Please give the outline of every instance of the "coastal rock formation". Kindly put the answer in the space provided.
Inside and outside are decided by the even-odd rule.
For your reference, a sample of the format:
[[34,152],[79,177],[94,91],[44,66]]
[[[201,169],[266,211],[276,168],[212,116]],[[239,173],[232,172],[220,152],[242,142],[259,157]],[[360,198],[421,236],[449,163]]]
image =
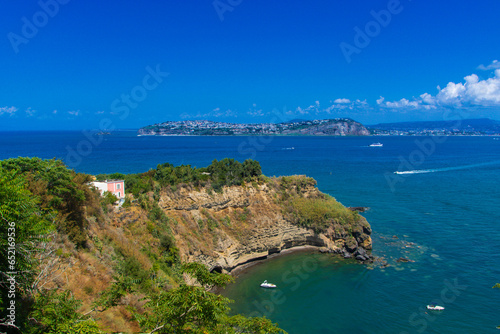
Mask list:
[[345,118],[339,118],[335,119],[313,120],[295,120],[276,124],[272,123],[240,124],[234,123],[216,122],[204,120],[190,121],[170,121],[147,126],[138,130],[138,135],[161,135],[165,136],[172,135],[208,135],[212,136],[235,135],[297,135],[320,136],[365,136],[370,135],[370,131],[362,124],[353,120]]
[[221,193],[212,192],[206,189],[195,189],[189,186],[183,187],[174,192],[165,191],[161,194],[158,204],[168,217],[172,217],[176,222],[173,232],[183,260],[202,262],[212,270],[229,272],[240,265],[298,246],[313,246],[325,252],[337,253],[347,257],[353,257],[360,261],[371,261],[372,257],[367,251],[371,249],[371,228],[364,218],[337,203],[341,207],[356,217],[356,222],[349,224],[333,221],[322,231],[299,225],[290,218],[283,206],[281,196],[287,196],[288,192],[307,199],[320,199],[326,196],[311,184],[303,186],[298,190],[294,187],[282,192],[274,184],[275,180],[267,184],[225,187]]

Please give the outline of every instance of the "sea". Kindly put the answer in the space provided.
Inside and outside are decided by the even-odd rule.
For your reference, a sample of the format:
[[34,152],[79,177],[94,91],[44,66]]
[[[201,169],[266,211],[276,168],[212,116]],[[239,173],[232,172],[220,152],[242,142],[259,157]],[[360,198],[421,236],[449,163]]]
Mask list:
[[[328,254],[301,252],[276,257],[256,264],[238,274],[234,282],[221,293],[234,301],[231,305],[232,313],[240,313],[250,316],[265,316],[290,333],[498,333],[496,326],[500,325],[500,289],[492,289],[493,284],[500,282],[500,139],[486,136],[440,137],[385,136],[373,137],[222,137],[173,136],[163,137],[137,136],[134,131],[116,131],[103,137],[84,132],[0,132],[0,159],[22,156],[63,159],[74,170],[91,174],[120,172],[125,173],[145,172],[164,162],[202,167],[210,164],[213,159],[233,158],[242,161],[249,158],[260,161],[264,175],[272,176],[302,174],[315,178],[319,189],[333,196],[344,205],[370,207],[363,214],[372,226],[373,254],[379,259],[378,263],[367,265]],[[265,280],[277,284],[277,289],[263,289],[258,285]],[[429,303],[446,307],[440,312],[426,310]],[[383,147],[369,147],[374,142],[381,142]]]

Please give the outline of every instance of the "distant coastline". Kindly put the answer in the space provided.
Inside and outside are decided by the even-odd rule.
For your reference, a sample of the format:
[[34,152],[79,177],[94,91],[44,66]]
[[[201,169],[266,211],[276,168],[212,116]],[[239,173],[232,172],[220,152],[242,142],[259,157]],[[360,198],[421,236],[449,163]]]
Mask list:
[[138,135],[162,136],[185,135],[215,136],[254,135],[280,136],[292,135],[315,136],[366,136],[370,135],[370,131],[362,124],[353,120],[345,118],[338,118],[336,119],[314,120],[298,120],[280,123],[262,123],[248,124],[236,123],[216,122],[204,120],[188,121],[170,121],[147,126],[138,130]]
[[143,127],[137,131],[138,136],[500,136],[500,121],[488,119],[471,119],[447,121],[427,121],[415,122],[383,123],[367,126],[348,118],[337,118],[335,119],[313,120],[296,120],[280,123],[255,123],[251,124],[218,122],[204,120],[188,121],[169,121]]

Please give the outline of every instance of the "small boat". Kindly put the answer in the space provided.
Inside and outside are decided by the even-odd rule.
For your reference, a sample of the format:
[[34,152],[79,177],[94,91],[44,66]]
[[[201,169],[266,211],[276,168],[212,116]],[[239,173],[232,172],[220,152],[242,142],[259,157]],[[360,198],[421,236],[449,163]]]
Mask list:
[[372,147],[383,147],[383,144],[378,142],[377,143],[373,143],[368,146]]
[[443,306],[433,305],[427,305],[427,309],[430,310],[437,311],[441,311],[445,309]]
[[260,286],[264,288],[276,288],[276,285],[274,284],[268,283],[266,279]]

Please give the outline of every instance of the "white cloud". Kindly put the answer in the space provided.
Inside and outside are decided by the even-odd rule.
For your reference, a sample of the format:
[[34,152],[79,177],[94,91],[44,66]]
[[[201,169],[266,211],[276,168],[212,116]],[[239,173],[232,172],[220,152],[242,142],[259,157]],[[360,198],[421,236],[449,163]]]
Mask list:
[[206,119],[210,118],[229,117],[236,117],[238,116],[236,112],[230,109],[228,109],[222,112],[220,108],[216,108],[211,111],[212,112],[204,113],[199,112],[196,114],[183,113],[179,116],[183,119]]
[[228,117],[237,117],[237,113],[234,111],[230,109],[228,109],[222,114],[221,115],[221,116]]
[[456,83],[450,82],[445,88],[440,89],[436,97],[439,103],[445,105],[455,105],[460,106],[464,105],[483,106],[500,106],[500,69],[495,69],[495,76],[481,81],[478,76],[474,74],[465,77],[465,83]]
[[489,71],[487,70],[499,69],[500,67],[500,62],[497,60],[492,60],[494,61],[490,64],[486,66],[482,64],[478,66],[478,69],[480,70]]
[[56,110],[55,110],[51,113],[56,114],[59,112]]
[[296,113],[301,114],[299,115],[304,115],[309,114],[309,107],[305,109],[304,109],[299,106],[299,107],[296,108]]
[[383,109],[390,109],[397,110],[397,109],[405,111],[411,109],[424,109],[428,110],[432,109],[436,109],[435,102],[436,104],[436,100],[431,94],[425,93],[418,98],[413,97],[412,99],[403,98],[399,100],[393,101],[385,101],[385,97],[381,97],[376,100],[378,106]]
[[257,104],[255,103],[253,103],[252,106],[247,113],[249,115],[253,117],[260,117],[264,116],[263,110],[261,109],[257,109]]
[[397,109],[404,108],[418,108],[419,106],[419,102],[414,100],[412,101],[409,100],[405,98],[403,98],[398,101],[391,102],[389,101],[385,102],[385,104],[381,104],[389,108]]
[[74,111],[68,111],[67,113],[70,115],[75,116],[79,116],[80,112],[80,110],[75,110],[77,111],[72,110]]
[[248,115],[256,117],[264,116],[263,110],[261,109],[257,110],[251,110],[247,112]]
[[440,104],[449,105],[458,105],[456,106],[462,105],[460,101],[461,97],[465,92],[465,86],[461,83],[457,83],[449,82],[446,87],[442,89],[438,86],[439,91],[437,95],[437,99]]
[[19,109],[13,106],[9,107],[5,106],[7,107],[0,107],[0,115],[6,114],[10,116],[13,116],[18,110]]
[[500,106],[500,69],[496,69],[492,78],[481,80],[475,73],[465,77],[463,82],[456,83],[450,82],[443,88],[437,86],[438,92],[435,96],[428,93],[421,94],[418,98],[407,99],[405,98],[395,101],[387,101],[382,97],[376,101],[381,108],[400,109],[423,109],[427,110],[436,109],[440,107],[493,107]]
[[28,107],[25,111],[26,115],[29,117],[33,116],[36,112],[36,110],[34,110],[30,107]]
[[423,104],[431,106],[436,104],[436,98],[431,95],[432,94],[425,93],[420,95],[420,98]]
[[335,100],[334,99],[334,103],[339,104],[347,104],[352,102],[349,99],[345,98],[339,98]]

